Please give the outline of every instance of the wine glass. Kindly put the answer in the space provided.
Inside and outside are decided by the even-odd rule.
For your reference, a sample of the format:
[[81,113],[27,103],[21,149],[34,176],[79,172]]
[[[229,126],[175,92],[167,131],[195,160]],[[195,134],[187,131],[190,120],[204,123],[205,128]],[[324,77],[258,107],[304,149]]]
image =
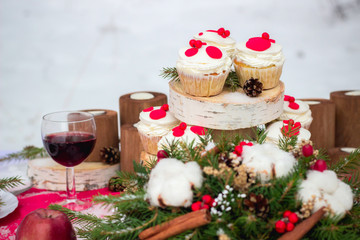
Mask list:
[[64,111],[60,112],[55,112],[44,115],[42,119],[41,133],[44,146],[51,158],[60,164],[66,167],[66,185],[67,199],[61,202],[55,203],[72,210],[79,211],[89,208],[92,204],[91,201],[86,202],[78,200],[76,196],[74,166],[75,166],[83,162],[93,150],[96,140],[96,127],[94,118],[92,114],[85,112]]

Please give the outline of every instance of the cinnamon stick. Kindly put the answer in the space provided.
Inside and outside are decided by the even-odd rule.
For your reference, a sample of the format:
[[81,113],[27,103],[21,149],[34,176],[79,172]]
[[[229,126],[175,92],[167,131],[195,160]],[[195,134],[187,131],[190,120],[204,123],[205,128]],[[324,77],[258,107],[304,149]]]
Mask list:
[[294,230],[290,232],[288,232],[282,235],[278,240],[298,240],[302,238],[305,234],[313,228],[313,227],[324,215],[325,214],[324,207],[323,207],[320,209],[309,217],[309,218],[305,220],[296,226]]
[[192,212],[178,217],[166,222],[147,229],[143,231],[139,234],[139,238],[143,240],[159,240],[166,239],[172,236],[174,236],[190,229],[196,228],[207,224],[211,221],[211,217],[209,212],[206,208],[201,210]]

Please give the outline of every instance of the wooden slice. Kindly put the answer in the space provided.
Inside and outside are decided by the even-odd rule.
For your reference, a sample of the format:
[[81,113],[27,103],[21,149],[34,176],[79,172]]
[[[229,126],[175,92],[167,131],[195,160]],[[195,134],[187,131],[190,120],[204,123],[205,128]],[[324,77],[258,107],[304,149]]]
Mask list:
[[336,124],[335,131],[336,136],[335,139],[335,147],[359,147],[360,145],[360,108],[360,90],[358,91],[338,91],[330,93],[330,98],[335,104],[335,114],[336,118],[335,123]]
[[135,171],[133,169],[133,161],[140,162],[140,155],[141,153],[144,149],[142,144],[140,138],[137,128],[135,127],[131,124],[125,124],[121,126],[121,171],[131,172]]
[[121,96],[119,100],[120,126],[127,124],[133,124],[139,122],[139,115],[142,110],[152,106],[161,106],[167,103],[167,97],[165,94],[156,92],[135,92],[131,93]]
[[[40,159],[28,160],[28,175],[31,180],[32,178],[33,186],[37,188],[58,191],[66,191],[66,168],[59,164],[50,158],[38,158]],[[74,168],[75,174],[76,191],[83,191],[97,189],[107,187],[109,179],[114,176],[119,169],[119,164],[111,165],[105,164],[101,162],[84,162]]]
[[191,96],[185,93],[180,82],[171,81],[169,84],[169,109],[178,119],[191,125],[197,125],[212,129],[229,130],[248,128],[269,122],[279,117],[283,110],[283,103],[284,85],[281,81],[277,87],[264,91],[257,97],[252,98],[245,95],[242,89],[232,93],[229,89],[224,89],[221,94],[211,97],[197,97]]
[[309,104],[310,109],[312,113],[313,120],[310,126],[309,130],[311,133],[311,139],[313,142],[316,149],[320,149],[321,148],[326,150],[335,147],[335,106],[334,102],[328,99],[321,99],[314,98],[310,99],[300,99]]

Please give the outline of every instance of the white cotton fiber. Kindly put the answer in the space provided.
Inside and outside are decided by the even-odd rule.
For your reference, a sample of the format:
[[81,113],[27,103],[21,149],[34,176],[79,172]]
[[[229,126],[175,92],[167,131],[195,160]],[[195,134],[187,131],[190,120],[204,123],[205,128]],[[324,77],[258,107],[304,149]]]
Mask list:
[[[182,206],[187,207],[191,205],[193,196],[193,193],[191,188],[193,184],[200,188],[203,180],[201,168],[196,162],[189,162],[185,164],[179,160],[171,158],[164,158],[153,168],[150,174],[149,182],[147,184],[147,193],[146,195],[152,206],[160,206],[163,204],[169,206]],[[160,198],[162,202],[158,202]]]
[[276,146],[272,144],[268,143],[262,144],[255,144],[252,146],[244,146],[242,154],[243,162],[247,167],[251,168],[255,171],[262,182],[270,180],[274,166],[276,177],[280,177],[288,175],[289,173],[294,167],[296,163],[296,159],[291,154],[281,150]]
[[327,207],[331,209],[331,215],[338,215],[341,217],[345,216],[346,211],[351,209],[353,204],[353,194],[351,189],[348,185],[341,181],[337,178],[336,173],[330,170],[326,170],[322,172],[313,170],[307,171],[307,179],[302,181],[299,187],[298,196],[299,200],[306,202],[311,199],[312,195],[316,195],[314,206],[313,213],[320,209],[322,207]]
[[202,184],[203,178],[198,176],[202,176],[202,171],[200,167],[196,162],[192,161],[185,164],[185,169],[186,167],[185,173],[187,178],[195,187],[200,188]]
[[334,197],[339,200],[346,210],[350,210],[352,208],[353,204],[353,198],[354,196],[351,187],[345,183],[339,180],[339,185],[337,189],[333,194]]
[[333,193],[338,187],[338,181],[336,173],[332,171],[328,170],[326,170],[322,172],[314,170],[311,170],[307,172],[307,179],[315,185],[321,190],[322,190],[327,193]]
[[320,191],[317,187],[316,185],[312,184],[312,182],[311,181],[303,180],[299,186],[298,197],[302,202],[306,202],[312,199],[314,195],[318,199],[321,195]]

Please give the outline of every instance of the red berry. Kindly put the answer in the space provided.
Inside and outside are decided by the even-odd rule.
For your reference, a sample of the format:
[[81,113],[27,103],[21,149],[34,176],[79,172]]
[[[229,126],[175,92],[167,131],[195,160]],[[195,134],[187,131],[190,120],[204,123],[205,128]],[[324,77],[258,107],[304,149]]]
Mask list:
[[294,224],[290,222],[289,221],[286,225],[286,231],[290,232],[291,231],[295,228]]
[[185,130],[187,128],[187,124],[183,122],[181,122],[179,126],[179,127],[181,130]]
[[275,224],[275,230],[279,233],[284,233],[285,231],[286,225],[284,221],[280,220],[278,220]]
[[161,109],[165,111],[168,111],[169,109],[169,105],[167,104],[165,104],[161,106]]
[[296,213],[291,213],[288,217],[289,222],[294,223],[294,224],[298,222],[299,218],[298,220],[298,217]]
[[165,150],[159,150],[157,153],[157,155],[158,161],[164,158],[168,158],[169,155],[168,154]]
[[267,39],[269,39],[269,34],[265,32],[262,34],[262,38]]
[[225,31],[225,29],[223,28],[219,28],[218,31],[217,31],[219,35],[223,35]]
[[236,154],[239,156],[242,154],[243,149],[242,145],[238,145],[234,147],[236,148],[234,149]]
[[197,40],[195,44],[196,49],[197,48],[201,48],[202,46],[202,42],[199,40]]
[[293,119],[289,119],[288,121],[288,125],[293,126],[294,124],[294,120]]
[[203,203],[208,205],[211,206],[212,206],[212,205],[214,201],[214,199],[209,195],[204,195],[202,198]]
[[193,211],[197,211],[201,209],[201,207],[202,203],[199,201],[194,203],[191,205],[192,212]]
[[290,210],[286,210],[283,214],[284,219],[285,218],[289,217],[292,213]]
[[313,155],[313,147],[309,144],[307,144],[302,147],[302,152],[305,157],[309,157],[309,156]]
[[210,207],[210,206],[206,204],[203,204],[201,207],[201,209],[208,209],[209,211]]
[[327,165],[325,161],[321,159],[318,159],[315,163],[315,164],[311,166],[311,169],[316,170],[322,172],[327,169]]
[[196,40],[192,39],[189,41],[189,43],[191,47],[195,47]]

